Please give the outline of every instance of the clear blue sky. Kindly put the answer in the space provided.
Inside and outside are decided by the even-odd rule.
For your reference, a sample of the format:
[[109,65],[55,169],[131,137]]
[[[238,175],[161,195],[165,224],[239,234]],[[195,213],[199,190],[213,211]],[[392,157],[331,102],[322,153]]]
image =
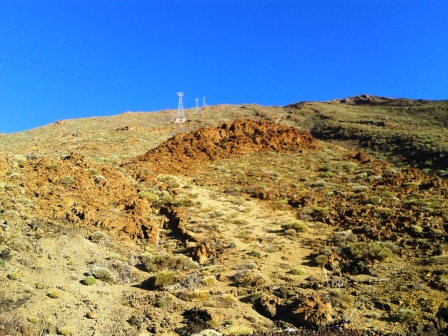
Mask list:
[[[196,99],[206,96],[208,105],[222,104],[257,103],[263,105],[281,105],[306,100],[327,100],[365,93],[395,97],[434,99],[448,99],[448,0],[440,0],[157,0],[0,0],[0,99],[0,132],[14,132],[40,126],[61,119],[118,114],[125,111],[152,111],[177,107],[177,91],[184,91],[184,107],[193,107]],[[3,50],[64,70],[63,72],[18,57]],[[66,78],[70,81],[10,64],[17,64]],[[115,90],[98,82],[120,89]]]

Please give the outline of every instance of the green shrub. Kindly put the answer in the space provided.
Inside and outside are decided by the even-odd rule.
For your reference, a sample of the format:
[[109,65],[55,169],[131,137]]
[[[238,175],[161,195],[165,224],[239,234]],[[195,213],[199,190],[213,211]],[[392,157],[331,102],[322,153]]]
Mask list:
[[327,256],[323,254],[316,256],[315,259],[314,259],[318,266],[321,267],[325,265],[328,261],[328,256]]
[[252,302],[254,302],[258,300],[262,297],[263,293],[262,291],[258,291],[253,293],[249,296],[249,300]]
[[368,256],[368,244],[364,242],[358,242],[360,243],[356,243],[350,244],[347,248],[347,250],[352,258],[357,259],[363,259],[367,254]]
[[156,205],[160,206],[165,204],[170,203],[173,201],[171,195],[166,191],[162,191],[160,197],[159,196],[159,201],[154,205]]
[[17,272],[12,272],[8,274],[7,277],[11,280],[18,280],[20,276]]
[[107,258],[109,260],[128,261],[128,259],[124,257],[123,257],[116,253],[114,253],[110,254]]
[[328,256],[328,257],[332,255],[333,252],[332,252],[331,248],[327,247],[323,248],[320,252],[320,254],[322,254]]
[[340,297],[342,294],[340,289],[338,288],[336,289],[331,289],[330,291],[330,295],[336,297]]
[[343,246],[347,244],[356,242],[357,240],[357,236],[350,230],[346,230],[348,231],[344,231],[336,232],[333,239],[334,243],[338,246]]
[[51,163],[53,164],[47,164],[45,167],[46,169],[51,170],[56,170],[56,169],[59,165],[60,164],[55,164]]
[[60,292],[56,290],[53,290],[47,293],[47,295],[48,297],[53,298],[59,298],[60,296]]
[[139,175],[148,176],[153,175],[153,172],[150,170],[146,168],[142,168],[144,169],[141,169],[139,173],[141,174]]
[[392,198],[396,197],[396,194],[394,192],[387,190],[386,190],[382,192],[381,195],[382,197],[387,198]]
[[344,248],[344,250],[350,257],[354,259],[367,260],[377,260],[382,261],[392,256],[396,248],[392,243],[380,242],[356,242],[358,243],[353,243]]
[[139,257],[142,264],[145,265],[147,263],[151,263],[154,258],[154,254],[149,252],[145,252]]
[[230,185],[232,186],[226,186],[223,191],[224,193],[229,194],[235,195],[240,193],[240,189],[236,186],[234,185]]
[[367,201],[367,203],[372,204],[380,204],[382,202],[382,198],[379,196],[374,196],[370,197]]
[[237,236],[239,238],[244,239],[248,239],[249,235],[249,233],[245,230],[241,231]]
[[11,161],[20,162],[25,162],[27,161],[27,157],[23,155],[17,154],[18,155],[14,155],[11,159],[13,160]]
[[12,255],[11,251],[13,251],[9,248],[7,248],[0,252],[1,259],[5,261],[10,261],[12,259]]
[[236,299],[234,295],[229,293],[227,294],[223,294],[221,297],[222,300],[228,303],[232,303],[236,302]]
[[90,270],[90,275],[91,275],[97,279],[104,281],[104,282],[113,283],[115,280],[114,276],[111,271],[107,268],[96,266]]
[[174,272],[166,270],[162,270],[149,278],[142,282],[141,286],[144,288],[149,289],[158,289],[174,284],[175,278],[176,276]]
[[224,214],[223,212],[219,211],[212,211],[211,213],[210,211],[209,218],[218,218],[223,216]]
[[162,182],[166,183],[168,187],[173,188],[179,188],[180,186],[179,182],[178,182],[176,177],[168,175],[162,175],[164,176],[159,176],[157,179],[161,182]]
[[[228,328],[223,330],[223,335],[235,336],[238,335],[252,335],[254,334],[254,330],[250,327],[242,325],[234,325],[236,326],[231,326]],[[215,334],[209,334],[211,335],[209,336],[214,336]],[[216,334],[217,335],[219,335],[220,334]]]
[[183,197],[176,200],[174,204],[177,207],[191,207],[195,206],[195,201],[187,197]]
[[210,292],[207,290],[201,290],[197,289],[192,291],[183,292],[179,294],[179,298],[185,301],[204,301],[208,300],[211,296]]
[[146,199],[151,203],[157,203],[159,200],[159,196],[155,193],[153,191],[147,190],[145,190],[138,193],[141,197],[147,198]]
[[108,239],[105,233],[101,231],[96,231],[89,237],[90,239],[90,240],[96,243],[104,242],[108,241]]
[[304,268],[300,267],[296,268],[291,270],[291,274],[296,275],[302,275],[306,273],[306,270]]
[[367,191],[369,188],[367,186],[361,185],[356,185],[358,186],[354,186],[353,185],[352,190],[355,192],[359,193]]
[[203,279],[203,283],[208,287],[214,287],[212,286],[216,285],[217,281],[215,277],[213,276],[208,276],[210,277],[206,277]]
[[375,212],[382,213],[391,213],[392,211],[392,209],[387,207],[383,207],[379,206],[381,207],[376,207],[375,210]]
[[161,206],[165,204],[170,203],[172,202],[172,198],[168,191],[163,191],[161,192],[153,188],[149,188],[139,192],[139,196],[146,198],[152,205],[157,206]]
[[327,214],[328,212],[328,208],[324,207],[321,207],[317,205],[313,205],[311,208],[311,215],[316,216],[323,216]]
[[65,185],[69,185],[75,182],[75,180],[73,176],[68,175],[66,176],[62,176],[60,180],[61,183]]
[[448,264],[448,255],[438,255],[440,256],[435,256],[430,258],[429,261],[432,264]]
[[166,301],[162,300],[160,300],[156,302],[155,305],[156,307],[160,308],[164,308],[166,305]]
[[295,222],[291,224],[291,229],[297,230],[295,231],[297,232],[306,232],[308,229],[305,223],[301,222]]
[[413,310],[409,309],[403,309],[399,310],[399,319],[403,321],[410,321],[414,319],[416,314],[417,313]]
[[409,187],[407,188],[418,189],[419,185],[419,183],[415,182],[407,182],[409,183],[404,183],[404,186]]
[[212,319],[212,320],[207,321],[208,326],[213,329],[217,329],[220,325],[220,322],[216,320]]
[[93,276],[88,276],[84,279],[83,279],[82,283],[88,286],[93,285],[96,283],[96,278]]
[[438,276],[438,281],[446,283],[448,283],[448,274],[442,274]]
[[28,320],[29,322],[34,324],[38,324],[39,320],[37,317],[33,316],[31,317],[29,317]]
[[246,261],[240,264],[237,264],[232,267],[232,269],[237,270],[242,270],[253,269],[257,266],[251,261]]
[[197,268],[198,264],[189,258],[183,255],[173,255],[166,253],[154,254],[146,253],[141,257],[147,271],[153,272],[154,271],[158,271],[163,269],[186,270]]
[[249,252],[250,255],[255,257],[259,258],[261,257],[261,253],[259,251],[251,250],[253,251]]
[[330,289],[331,302],[334,307],[338,307],[347,305],[352,306],[354,301],[354,297],[349,294],[344,293],[339,289],[332,289],[331,291]]
[[392,256],[393,253],[392,252],[389,248],[385,247],[380,250],[379,251],[375,256],[378,260],[384,260]]
[[423,232],[423,230],[421,226],[417,225],[412,225],[411,227],[413,232],[418,234]]
[[100,172],[95,168],[89,168],[88,170],[89,174],[93,176],[98,175],[100,175]]
[[305,223],[300,221],[298,221],[294,222],[285,224],[282,224],[281,227],[286,230],[292,229],[296,231],[297,233],[302,232],[306,232],[308,229]]
[[266,281],[262,276],[262,275],[252,270],[244,270],[237,272],[234,276],[234,277],[238,285],[243,286],[258,286],[263,285]]
[[393,243],[389,242],[378,242],[378,243],[381,247],[385,247],[389,249],[393,252],[396,252],[397,248]]
[[317,187],[326,185],[326,181],[322,180],[319,180],[314,182],[310,185],[313,187]]
[[57,328],[59,334],[66,336],[72,335],[73,333],[74,332],[72,327],[70,326],[62,326]]
[[405,204],[410,205],[418,206],[421,207],[434,208],[438,208],[442,206],[447,200],[446,199],[434,198],[429,198],[427,199],[412,199],[405,202]]

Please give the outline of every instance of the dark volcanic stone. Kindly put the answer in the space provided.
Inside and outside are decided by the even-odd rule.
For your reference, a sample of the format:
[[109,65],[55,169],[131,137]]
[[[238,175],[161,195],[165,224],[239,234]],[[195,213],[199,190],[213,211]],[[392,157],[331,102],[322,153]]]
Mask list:
[[185,325],[184,327],[175,329],[175,332],[181,336],[189,336],[193,334],[198,333],[203,330],[208,328],[208,323],[211,319],[210,314],[204,310],[196,309],[192,309],[184,312],[183,314],[184,318],[183,322]]

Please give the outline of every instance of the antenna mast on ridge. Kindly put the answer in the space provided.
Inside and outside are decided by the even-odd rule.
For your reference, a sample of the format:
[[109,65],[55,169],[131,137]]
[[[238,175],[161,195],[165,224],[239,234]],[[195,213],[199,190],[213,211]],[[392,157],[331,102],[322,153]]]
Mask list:
[[182,99],[183,95],[183,92],[177,92],[177,94],[179,98],[178,108],[177,115],[175,122],[176,123],[183,123],[186,121],[185,114],[183,108],[183,103]]
[[197,98],[194,100],[196,101],[195,114],[199,114],[199,107],[198,103],[199,99]]
[[206,104],[206,97],[203,97],[203,107],[204,107],[208,106]]

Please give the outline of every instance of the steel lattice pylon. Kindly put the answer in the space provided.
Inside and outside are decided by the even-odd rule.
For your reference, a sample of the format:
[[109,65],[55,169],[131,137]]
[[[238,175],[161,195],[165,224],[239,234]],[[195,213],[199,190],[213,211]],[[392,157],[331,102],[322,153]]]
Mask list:
[[199,114],[200,109],[199,111],[199,104],[198,106],[199,102],[198,104],[199,99],[197,98],[194,100],[196,101],[195,114]]
[[183,108],[183,103],[182,99],[183,95],[183,92],[178,92],[177,94],[179,98],[178,108],[177,115],[175,122],[176,123],[183,123],[186,121],[185,114]]

